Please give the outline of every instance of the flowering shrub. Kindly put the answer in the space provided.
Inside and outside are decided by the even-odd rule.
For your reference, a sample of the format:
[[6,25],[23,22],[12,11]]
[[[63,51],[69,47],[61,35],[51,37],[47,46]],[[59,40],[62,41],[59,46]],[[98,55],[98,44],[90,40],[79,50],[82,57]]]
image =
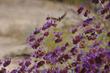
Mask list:
[[[57,24],[65,17],[67,13],[58,18],[51,17],[47,17],[46,22],[43,26],[34,30],[27,39],[27,42],[29,45],[34,51],[31,55],[23,60],[24,61],[19,62],[19,67],[16,68],[11,71],[7,71],[6,68],[11,62],[11,59],[9,58],[3,59],[5,60],[0,60],[0,65],[2,66],[0,72],[1,73],[110,73],[110,31],[106,30],[106,24],[103,23],[108,22],[109,22],[110,18],[110,1],[108,0],[90,0],[93,4],[98,5],[99,8],[97,8],[97,13],[92,16],[90,15],[92,11],[83,6],[79,7],[80,8],[76,11],[79,16],[83,14],[86,19],[83,20],[79,25],[75,25],[75,26],[68,29],[63,29],[65,30],[58,31],[52,30],[57,28]],[[54,49],[53,47],[50,51],[49,49],[45,42],[47,38],[49,38],[51,43],[53,42],[56,46]],[[65,33],[68,33],[68,35],[65,36]],[[101,19],[105,21],[98,20]],[[52,35],[52,37],[50,37],[48,36]],[[63,40],[68,39],[65,41]],[[53,46],[55,45],[50,45]]]

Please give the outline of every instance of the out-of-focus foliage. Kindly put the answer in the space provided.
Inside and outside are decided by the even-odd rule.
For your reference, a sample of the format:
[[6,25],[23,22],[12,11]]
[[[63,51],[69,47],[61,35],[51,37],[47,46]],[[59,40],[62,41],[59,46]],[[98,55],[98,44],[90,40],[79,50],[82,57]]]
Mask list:
[[81,3],[86,1],[84,0],[51,0],[49,1],[54,1],[63,2],[71,4],[76,4]]

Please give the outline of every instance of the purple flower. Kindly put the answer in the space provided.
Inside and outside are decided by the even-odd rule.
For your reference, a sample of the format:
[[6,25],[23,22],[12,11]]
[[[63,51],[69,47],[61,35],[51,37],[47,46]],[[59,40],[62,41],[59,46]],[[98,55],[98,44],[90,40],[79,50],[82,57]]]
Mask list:
[[66,42],[64,46],[66,47],[70,46],[69,45],[68,41],[67,44]]
[[30,60],[26,60],[24,65],[28,67],[30,64],[31,66],[31,61]]
[[100,56],[97,56],[95,59],[96,64],[102,64],[102,60]]
[[96,30],[97,29],[101,28],[101,23],[99,23],[95,25]]
[[27,70],[27,69],[31,64],[31,60],[30,59],[26,59],[20,62],[19,63],[20,68],[21,66],[20,70]]
[[[59,22],[65,17],[66,13],[60,17],[59,18],[49,17],[48,16],[47,20],[44,25],[40,28],[35,28],[35,29],[29,37],[28,36],[27,42],[31,47],[32,48],[34,49],[32,55],[33,56],[28,59],[26,58],[21,62],[19,63],[19,67],[16,68],[18,69],[14,69],[9,73],[68,73],[69,70],[74,70],[74,72],[79,73],[101,73],[102,70],[106,73],[110,71],[110,51],[105,48],[106,47],[105,45],[103,46],[103,43],[99,42],[97,42],[98,35],[101,36],[100,34],[103,33],[103,27],[101,22],[96,20],[98,18],[92,17],[89,18],[90,11],[87,9],[86,8],[84,12],[84,7],[82,6],[81,5],[77,11],[78,14],[82,14],[82,12],[84,16],[87,17],[81,24],[73,26],[76,28],[72,28],[71,32],[76,34],[74,37],[71,33],[70,36],[73,36],[73,37],[72,41],[70,39],[70,42],[67,42],[63,45],[59,47],[60,44],[58,44],[56,43],[64,42],[63,40],[64,38],[62,37],[63,33],[64,32],[57,32],[53,31],[54,39],[55,40],[53,40],[58,47],[56,47],[53,51],[45,53],[45,49],[39,48],[42,47],[40,46],[49,48],[48,47],[43,45],[43,43],[45,40],[46,37],[47,39],[49,35],[52,31],[47,30],[52,27],[56,27],[57,23],[56,25],[57,20]],[[91,0],[92,3],[97,4],[99,3],[99,6],[102,5],[101,8],[97,8],[100,12],[102,15],[100,15],[106,18],[104,19],[110,19],[110,13],[109,15],[110,5],[110,1],[102,0]],[[0,70],[0,73],[7,73],[7,70],[4,68],[11,64],[11,59],[6,58],[2,63],[0,59],[0,66],[3,65]],[[41,71],[41,68],[46,64],[52,65],[49,69],[45,69]],[[67,65],[64,67],[61,68],[61,70],[58,66],[59,63]],[[72,61],[68,66],[67,64],[68,60],[72,60]],[[88,48],[86,52],[81,48],[85,48],[86,47]],[[110,34],[109,31],[107,34],[107,35],[109,39]],[[110,41],[106,43],[108,44],[106,45],[110,46]],[[78,30],[82,28],[82,30],[81,32]],[[75,32],[79,31],[80,32],[80,34]],[[93,41],[89,41],[88,43],[88,40],[92,40]],[[38,34],[39,34],[39,36],[35,36]],[[71,42],[74,43],[72,45]],[[103,47],[105,47],[104,48],[100,48]],[[71,46],[73,45],[74,47]],[[101,47],[99,46],[102,45]],[[86,45],[87,42],[87,46]],[[92,46],[91,44],[92,42]],[[40,62],[39,60],[40,58]],[[70,48],[71,47],[73,48]],[[68,49],[69,48],[71,49]],[[33,60],[34,59],[36,60]]]
[[47,60],[48,59],[52,57],[52,52],[50,52],[46,54],[43,58]]
[[81,14],[84,9],[83,5],[82,7],[81,5],[77,11],[79,15],[80,14]]
[[60,73],[61,69],[60,71],[60,68],[56,67],[58,68],[54,68],[56,69],[56,73]]
[[41,29],[36,28],[34,32],[33,30],[33,34],[37,34],[41,32],[40,31]]
[[107,36],[110,37],[110,32],[109,33],[108,31]]
[[43,41],[44,37],[45,36],[42,36],[38,38],[37,41],[39,43]]
[[36,40],[34,35],[32,33],[27,39],[27,43],[30,44],[32,44],[30,43]]
[[109,1],[106,7],[110,9],[110,1]]
[[47,73],[49,71],[46,69],[44,69],[40,72],[43,73]]
[[110,68],[110,67],[107,63],[104,67],[104,70],[109,70]]
[[60,73],[68,73],[68,69],[64,68],[65,69],[60,70]]
[[103,14],[107,13],[109,9],[107,8],[105,8],[101,10],[101,14]]
[[40,72],[37,68],[33,70],[32,73],[40,73]]
[[40,45],[40,43],[36,41],[30,45],[33,49],[37,49]]
[[62,63],[67,61],[67,60],[71,58],[70,55],[66,54],[62,54],[58,59],[58,63],[59,61],[62,65]]
[[43,57],[45,53],[40,49],[42,48],[39,49],[36,51],[32,53],[32,57],[38,58]]
[[102,28],[97,28],[96,31],[98,34],[101,34],[103,30]]
[[103,5],[106,1],[107,0],[101,0],[101,2]]
[[60,38],[60,36],[64,33],[60,32],[55,32],[53,33],[55,37]]
[[77,30],[77,28],[72,28],[71,31],[73,33],[75,33]]
[[93,18],[89,18],[83,21],[85,24],[90,24],[93,20]]
[[7,73],[5,68],[3,66],[0,70],[0,73]]
[[83,67],[80,72],[81,73],[86,73],[87,69],[84,67]]
[[69,51],[73,54],[71,55],[76,55],[78,51],[77,48],[78,47],[74,47]]
[[47,29],[53,25],[55,24],[55,20],[51,19],[48,19],[46,23],[43,25],[42,30],[46,30]]
[[90,68],[90,64],[86,62],[85,61],[83,65],[82,63],[83,68],[89,69]]
[[89,36],[87,35],[88,40],[95,40],[97,38],[97,34],[93,34],[93,33]]
[[75,68],[75,72],[78,73],[80,72],[80,65],[77,65]]
[[42,30],[44,30],[48,29],[51,25],[47,23],[42,27]]
[[11,61],[11,59],[10,58],[6,58],[3,63],[3,66],[6,67],[9,65],[10,65]]
[[38,68],[44,65],[45,63],[45,61],[39,61],[37,64],[37,68]]
[[49,32],[44,32],[44,36],[48,36],[49,34]]
[[110,14],[106,16],[105,19],[110,19]]
[[54,52],[50,52],[46,54],[43,58],[43,59],[48,61],[53,64],[55,64],[57,60],[57,56]]
[[93,46],[92,44],[92,48],[94,48],[99,46],[103,43],[100,41],[94,41]]
[[36,39],[34,38],[31,38],[35,41],[29,42],[29,44],[33,49],[37,49],[39,47],[41,42],[43,41],[44,37],[45,36],[42,36]]
[[78,54],[77,57],[77,61],[81,61],[81,57],[84,56],[82,54]]
[[54,53],[58,56],[62,54],[64,50],[63,48],[58,46],[58,47],[55,48]]
[[85,17],[87,17],[90,12],[89,10],[86,10],[84,14]]
[[92,0],[92,3],[97,4],[99,3],[99,0]]
[[110,47],[110,42],[108,42],[108,46]]
[[19,72],[15,69],[10,72],[11,73],[17,73]]
[[91,29],[87,29],[83,32],[86,34],[91,33],[95,31],[94,28],[89,28]]
[[2,60],[0,60],[0,67],[2,64]]
[[62,40],[62,38],[56,38],[55,41],[55,43],[60,43]]
[[74,37],[73,40],[73,44],[77,44],[78,43],[82,40],[83,36],[82,35],[78,35]]

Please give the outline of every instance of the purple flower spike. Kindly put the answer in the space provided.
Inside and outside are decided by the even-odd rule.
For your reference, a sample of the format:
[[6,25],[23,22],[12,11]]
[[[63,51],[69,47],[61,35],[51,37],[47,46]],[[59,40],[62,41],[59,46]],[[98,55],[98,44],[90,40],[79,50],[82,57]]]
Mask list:
[[44,52],[41,50],[37,50],[39,51],[34,51],[36,52],[32,53],[32,57],[39,58],[43,56],[44,56]]
[[109,33],[108,31],[107,36],[110,37],[110,32]]
[[60,70],[60,73],[68,73],[68,69],[64,68],[65,69]]
[[45,36],[43,36],[39,38],[38,37],[37,42],[39,42],[39,43],[43,41],[44,37]]
[[72,28],[71,31],[73,33],[75,33],[77,30],[77,28]]
[[75,72],[77,73],[80,73],[80,66],[78,64],[75,68]]
[[0,73],[6,73],[6,70],[3,66],[0,70]]
[[88,29],[86,29],[84,33],[86,34],[94,32],[94,29],[92,28]]
[[44,30],[48,29],[51,25],[49,24],[45,24],[42,28],[42,30]]
[[0,67],[2,64],[2,60],[0,60]]
[[92,0],[92,3],[97,4],[99,3],[99,0]]
[[80,72],[81,73],[86,73],[87,69],[84,67],[83,67]]
[[45,32],[44,35],[44,36],[48,36],[49,34],[49,32]]
[[68,41],[65,45],[65,47],[69,46],[69,45]]
[[75,44],[79,43],[82,39],[83,38],[82,35],[78,35],[74,37],[73,40],[73,44]]
[[71,55],[76,55],[78,51],[77,48],[78,47],[74,47],[69,51],[73,54]]
[[[87,0],[90,1],[92,3],[94,3],[92,8],[91,6],[90,9],[88,7],[84,8],[84,6],[80,6],[77,12],[78,15],[82,14],[86,19],[83,20],[82,23],[78,23],[78,25],[74,25],[73,27],[67,27],[72,29],[70,29],[71,34],[67,33],[69,34],[68,37],[72,37],[71,36],[74,38],[68,40],[68,42],[65,42],[63,36],[63,31],[62,29],[59,33],[56,29],[56,32],[53,28],[55,28],[57,26],[57,22],[59,22],[66,16],[67,12],[64,13],[61,17],[57,18],[51,17],[47,17],[47,19],[43,26],[39,28],[35,28],[35,29],[30,35],[27,39],[27,42],[32,49],[33,47],[32,54],[32,55],[23,59],[18,65],[18,67],[10,71],[7,70],[7,69],[11,62],[11,59],[9,58],[5,58],[4,60],[0,60],[0,73],[75,73],[109,73],[110,71],[110,49],[109,51],[110,44],[110,40],[108,40],[110,36],[110,32],[107,33],[104,23],[108,24],[109,24],[108,21],[106,22],[106,20],[102,21],[100,21],[104,18],[108,20],[109,20],[110,18],[110,11],[109,13],[110,7],[110,1],[108,0]],[[50,40],[54,42],[53,48],[55,45],[59,46],[54,49],[47,50],[48,46],[47,46],[43,43],[47,40],[45,40],[52,32],[53,36],[54,40]],[[106,39],[101,40],[100,37],[102,38],[102,37],[106,35],[102,33],[106,33],[107,39],[105,38]],[[90,17],[89,16],[90,12],[92,12],[90,16],[92,15],[94,16]],[[44,69],[44,68],[46,64],[47,68]],[[95,10],[97,11],[95,12],[92,11]],[[66,43],[64,44],[62,46],[62,43]],[[61,68],[60,69],[61,66],[65,66]],[[94,7],[97,6],[96,9]],[[52,29],[49,28],[53,27]],[[79,20],[78,20],[79,22],[81,21]],[[51,52],[48,51],[52,50],[51,51]]]
[[109,40],[108,45],[110,48],[110,42]]
[[40,29],[36,28],[34,32],[33,33],[33,34],[37,34],[40,33]]
[[31,65],[31,60],[30,59],[26,59],[24,60],[20,62],[19,61],[19,66],[24,66],[29,67],[27,66]]
[[37,49],[40,45],[40,43],[36,41],[32,44],[31,43],[31,47],[34,49]]
[[55,20],[51,19],[48,19],[46,23],[43,25],[42,30],[46,30],[47,29],[55,24]]
[[34,41],[36,40],[34,35],[32,33],[27,39],[27,43],[29,44]]
[[57,38],[56,40],[55,38],[55,43],[60,43],[62,40],[62,38]]
[[86,10],[84,14],[85,17],[87,17],[90,12],[89,10]]
[[56,47],[54,51],[57,56],[61,55],[64,50],[62,50],[62,48],[58,46],[59,47]]
[[29,67],[27,66],[31,65],[31,61],[30,60],[26,60],[25,62],[25,66]]
[[84,7],[82,6],[77,10],[78,14],[81,14],[84,9]]
[[103,5],[106,1],[107,0],[101,0],[101,2]]
[[51,52],[49,53],[48,53],[42,58],[47,61],[48,61],[53,64],[55,64],[57,60],[57,55],[55,53]]
[[106,71],[108,69],[109,71],[110,67],[109,65],[105,65],[104,68]]
[[101,14],[103,14],[107,13],[109,9],[107,8],[105,8],[101,10]]
[[106,7],[110,9],[110,1],[109,1]]
[[38,68],[44,65],[45,63],[45,61],[41,61],[37,63],[37,68]]
[[58,38],[60,38],[60,36],[64,33],[60,32],[54,32],[54,36]]
[[3,63],[3,66],[6,67],[11,63],[11,59],[10,58],[6,58]]
[[19,72],[15,69],[10,72],[11,73],[17,73]]
[[68,54],[63,54],[58,58],[58,62],[60,62],[62,64],[67,61],[67,60],[71,58]]
[[89,18],[85,20],[84,19],[84,23],[89,24],[93,21],[93,18]]
[[105,19],[110,19],[110,14],[106,16]]

